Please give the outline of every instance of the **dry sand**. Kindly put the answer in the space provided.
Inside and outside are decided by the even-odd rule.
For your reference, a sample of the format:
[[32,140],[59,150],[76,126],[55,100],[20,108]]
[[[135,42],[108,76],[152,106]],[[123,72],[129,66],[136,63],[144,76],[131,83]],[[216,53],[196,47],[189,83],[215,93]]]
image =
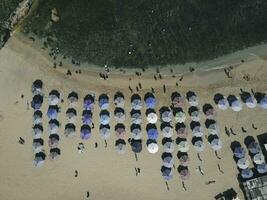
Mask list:
[[[120,90],[127,96],[126,112],[127,140],[129,135],[129,116],[130,108],[129,103],[130,93],[128,89],[129,84],[134,90],[139,80],[144,88],[139,93],[143,96],[151,87],[155,88],[158,103],[157,110],[162,106],[170,104],[170,94],[174,91],[178,91],[184,95],[190,89],[196,92],[200,100],[200,105],[207,103],[213,104],[213,95],[217,92],[227,94],[239,94],[239,88],[246,90],[267,91],[267,61],[259,57],[239,65],[231,73],[233,79],[228,79],[222,70],[215,70],[207,72],[196,72],[185,75],[183,81],[179,83],[179,77],[173,78],[164,75],[162,80],[155,81],[152,74],[146,73],[141,77],[119,73],[109,75],[109,80],[105,81],[99,78],[97,72],[83,70],[81,74],[72,73],[72,76],[67,76],[65,68],[53,69],[51,60],[30,46],[28,41],[19,39],[14,35],[0,52],[0,159],[0,200],[57,200],[61,199],[68,200],[86,199],[86,192],[90,191],[90,199],[99,200],[119,200],[123,199],[134,200],[170,200],[185,199],[194,200],[198,199],[205,200],[213,199],[215,195],[232,187],[236,190],[240,199],[244,199],[242,192],[239,188],[236,176],[237,170],[230,148],[231,141],[238,140],[243,144],[245,135],[256,135],[267,132],[267,111],[258,107],[252,110],[246,107],[238,114],[230,110],[222,111],[217,110],[217,118],[221,132],[220,137],[223,142],[223,148],[219,153],[221,160],[217,159],[206,140],[206,149],[201,155],[203,162],[198,161],[196,152],[191,144],[189,154],[191,160],[190,165],[191,179],[185,182],[188,191],[183,191],[180,178],[176,170],[174,170],[174,177],[169,183],[170,191],[166,191],[166,187],[160,171],[162,147],[158,153],[154,155],[149,154],[145,148],[138,157],[140,161],[136,162],[129,145],[125,155],[118,155],[114,148],[116,137],[113,133],[108,142],[108,148],[104,148],[104,142],[99,136],[98,130],[99,122],[99,107],[95,106],[94,115],[95,129],[90,140],[84,142],[86,150],[85,154],[78,154],[77,146],[80,141],[79,134],[73,139],[64,138],[63,131],[66,121],[65,113],[67,106],[66,102],[61,104],[62,112],[59,117],[62,124],[60,131],[61,136],[60,145],[62,153],[58,161],[52,162],[47,159],[44,167],[37,169],[32,166],[33,157],[31,128],[32,124],[32,110],[27,110],[26,102],[31,100],[32,96],[30,89],[32,82],[36,79],[43,79],[45,95],[52,89],[58,89],[65,100],[71,90],[77,91],[81,97],[77,107],[78,115],[82,113],[82,97],[91,91],[95,91],[98,95],[102,93],[108,93],[112,99],[116,90]],[[228,138],[224,133],[224,126],[232,127],[238,135]],[[45,129],[44,136],[46,153],[49,149],[47,143],[48,137],[47,128],[48,120],[45,116],[43,122]],[[134,167],[141,167],[141,175],[136,178]],[[200,175],[195,169],[200,165],[204,172],[204,176]],[[41,110],[46,113],[48,105],[46,98]],[[246,81],[242,78],[246,73],[251,76],[251,81]],[[26,141],[24,145],[18,143],[18,137],[23,137]],[[204,182],[215,179],[216,183],[207,186]],[[248,134],[241,133],[241,125],[248,129]],[[77,131],[82,123],[79,117],[76,124]],[[220,164],[224,174],[219,173],[216,164]],[[162,85],[167,85],[167,93],[163,94]],[[79,176],[75,179],[74,174],[75,169],[79,171]],[[113,113],[115,106],[111,103],[109,110]],[[259,128],[255,131],[251,126],[252,122]],[[98,149],[94,148],[94,142],[98,142]],[[113,131],[115,123],[112,119],[111,126]],[[145,118],[142,126],[144,131],[146,122]],[[175,155],[175,167],[179,164]],[[183,110],[188,111],[187,102]],[[185,124],[190,125],[189,116]],[[22,94],[26,95],[23,99],[19,98]],[[204,122],[205,116],[202,116],[202,125]],[[158,141],[161,143],[162,135]],[[174,86],[177,81],[179,86]],[[146,133],[142,138],[146,139]],[[146,112],[144,107],[142,113]]]

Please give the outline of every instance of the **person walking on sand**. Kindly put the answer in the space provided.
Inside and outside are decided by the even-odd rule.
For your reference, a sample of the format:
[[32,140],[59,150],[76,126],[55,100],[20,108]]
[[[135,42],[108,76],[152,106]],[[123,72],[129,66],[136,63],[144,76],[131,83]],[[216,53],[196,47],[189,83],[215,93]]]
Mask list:
[[219,163],[217,166],[219,170],[222,174],[224,174],[223,169],[222,171],[221,167]]
[[164,83],[163,88],[163,92],[166,93],[166,87]]
[[75,170],[75,175],[76,179],[78,176],[78,172],[79,171]]
[[225,132],[228,137],[230,137],[230,133],[227,127],[225,127]]
[[90,196],[90,192],[88,190],[86,196],[88,199]]

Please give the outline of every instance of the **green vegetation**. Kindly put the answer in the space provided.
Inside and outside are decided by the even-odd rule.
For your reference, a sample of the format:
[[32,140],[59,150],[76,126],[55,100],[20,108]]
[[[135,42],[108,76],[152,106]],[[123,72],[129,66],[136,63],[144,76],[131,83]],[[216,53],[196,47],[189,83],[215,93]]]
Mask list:
[[[59,47],[63,54],[78,60],[101,65],[105,64],[128,67],[135,66],[160,65],[205,60],[256,44],[267,40],[267,0],[170,0],[166,1],[158,0],[80,0],[76,1],[66,0],[39,0],[39,4],[27,18],[24,24],[25,33],[34,32],[39,38],[46,38],[50,47]],[[52,8],[57,8],[60,19],[57,23],[50,22]]]

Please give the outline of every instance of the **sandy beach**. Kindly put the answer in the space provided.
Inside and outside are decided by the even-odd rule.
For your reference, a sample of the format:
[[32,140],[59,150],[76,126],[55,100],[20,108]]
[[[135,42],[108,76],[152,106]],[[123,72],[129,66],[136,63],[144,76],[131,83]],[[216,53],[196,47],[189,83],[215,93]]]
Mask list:
[[[267,132],[267,111],[258,107],[251,109],[244,106],[243,110],[237,113],[229,109],[225,111],[218,110],[213,101],[214,94],[218,92],[228,95],[233,94],[238,95],[241,89],[251,91],[267,92],[267,52],[261,52],[261,56],[253,56],[241,64],[231,63],[236,67],[230,72],[231,80],[227,77],[222,69],[203,71],[198,71],[184,74],[183,80],[180,82],[181,73],[173,78],[170,74],[165,75],[162,71],[162,79],[154,80],[155,71],[149,70],[141,76],[137,76],[132,73],[110,72],[108,80],[100,79],[98,71],[82,69],[82,74],[75,74],[74,68],[65,63],[63,67],[53,68],[53,61],[41,52],[32,47],[31,41],[24,40],[14,35],[0,52],[0,159],[0,200],[36,200],[73,200],[86,199],[86,192],[90,191],[90,199],[99,200],[119,200],[123,199],[132,200],[171,200],[184,199],[195,200],[199,199],[204,200],[214,199],[217,194],[233,187],[238,194],[239,199],[245,199],[236,179],[238,171],[230,146],[231,142],[236,140],[244,145],[244,138],[248,135],[256,136]],[[130,135],[130,98],[131,94],[128,87],[132,87],[134,91],[140,81],[142,88],[138,93],[143,97],[146,92],[151,91],[152,86],[155,90],[155,95],[158,101],[157,110],[164,105],[168,106],[171,102],[170,96],[173,91],[178,91],[184,96],[189,89],[195,91],[199,98],[201,108],[206,103],[212,104],[216,110],[218,123],[220,127],[220,137],[223,143],[223,148],[218,153],[222,160],[218,160],[205,138],[206,149],[201,153],[202,163],[198,160],[196,152],[191,143],[189,153],[191,178],[185,182],[188,191],[183,191],[182,182],[177,171],[173,169],[174,177],[169,183],[170,191],[166,189],[165,182],[161,175],[160,169],[162,164],[161,155],[163,150],[161,144],[162,134],[159,139],[160,148],[158,153],[154,155],[148,153],[145,147],[139,155],[137,163],[129,145],[124,155],[118,155],[115,150],[115,143],[116,137],[113,131],[108,143],[108,147],[104,149],[104,142],[99,136],[98,130],[99,124],[99,106],[95,105],[93,119],[95,127],[92,131],[92,138],[84,143],[86,151],[82,154],[77,153],[77,146],[80,141],[79,132],[81,124],[81,117],[76,118],[77,137],[70,139],[64,136],[64,127],[67,121],[65,113],[67,108],[66,97],[72,91],[77,91],[80,97],[77,107],[78,117],[82,112],[82,100],[85,95],[92,91],[98,95],[106,92],[112,100],[116,91],[120,90],[126,96],[126,118],[127,140]],[[57,89],[60,93],[65,102],[60,104],[61,110],[59,117],[61,124],[60,132],[61,136],[60,147],[62,153],[59,159],[53,162],[47,159],[43,168],[34,168],[32,162],[34,156],[32,148],[32,119],[33,109],[27,110],[27,101],[30,102],[32,98],[31,88],[32,82],[37,79],[41,79],[44,84],[44,91],[46,95],[53,89]],[[49,152],[47,126],[48,120],[45,115],[43,122],[45,129],[43,136],[45,143],[45,150]],[[144,142],[146,138],[145,128],[147,123],[145,117],[145,106],[142,110],[143,119],[142,128]],[[238,134],[227,137],[223,130],[225,126],[233,129]],[[114,130],[115,121],[113,117],[114,105],[112,101],[108,110],[112,113],[111,129]],[[41,110],[46,113],[48,106],[48,101],[46,97]],[[135,176],[135,166],[142,170],[139,176]],[[25,139],[25,145],[18,144],[19,136]],[[195,170],[200,165],[204,172],[203,176]],[[174,155],[176,168],[179,164],[175,150]],[[216,180],[214,184],[206,185],[205,181]],[[202,112],[201,123],[204,127],[205,116]],[[190,118],[187,113],[186,124],[189,128]],[[166,84],[167,92],[163,93],[162,84]],[[67,68],[72,70],[71,76],[66,75]],[[244,75],[249,75],[250,81],[243,80]],[[224,174],[220,173],[217,167],[219,163]],[[188,111],[189,105],[186,101],[184,111]],[[242,133],[241,127],[246,127],[247,133]],[[252,122],[258,127],[257,131],[252,128]],[[79,176],[75,178],[74,170],[79,171]],[[189,139],[193,136],[189,130]],[[159,130],[160,123],[158,120],[157,125]],[[95,142],[99,144],[95,149]],[[20,98],[23,93],[25,98]],[[173,139],[177,138],[175,133]]]

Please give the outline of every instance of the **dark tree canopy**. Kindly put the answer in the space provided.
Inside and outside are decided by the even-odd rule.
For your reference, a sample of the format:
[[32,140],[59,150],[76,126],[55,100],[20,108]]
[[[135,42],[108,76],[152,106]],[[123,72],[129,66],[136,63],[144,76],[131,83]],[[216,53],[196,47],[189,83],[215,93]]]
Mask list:
[[[267,1],[265,0],[184,0],[170,0],[166,1],[158,0],[80,0],[76,1],[66,0],[39,0],[39,5],[27,19],[24,29],[27,32],[33,32],[39,36],[47,39],[49,45],[59,47],[64,55],[83,61],[100,65],[108,64],[113,66],[138,67],[150,65],[158,65],[182,63],[193,61],[198,61],[212,58],[265,41],[267,38]],[[53,24],[50,20],[51,16],[51,9],[56,8],[60,17],[59,22]]]

